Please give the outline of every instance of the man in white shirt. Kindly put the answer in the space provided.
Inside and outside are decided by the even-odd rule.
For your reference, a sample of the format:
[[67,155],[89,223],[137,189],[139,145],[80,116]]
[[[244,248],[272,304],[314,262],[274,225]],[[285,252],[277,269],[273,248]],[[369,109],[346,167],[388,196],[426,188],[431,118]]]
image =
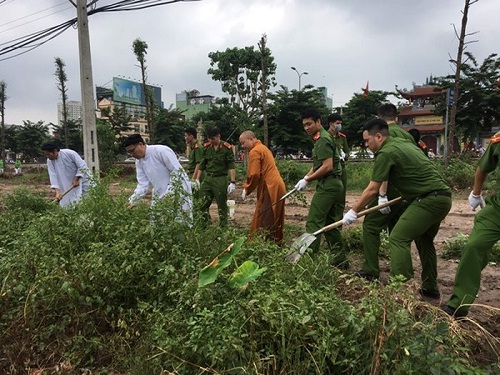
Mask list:
[[153,187],[152,194],[151,206],[167,195],[173,195],[174,202],[178,202],[187,215],[191,223],[192,219],[192,196],[191,185],[188,177],[178,160],[174,151],[166,145],[146,145],[140,134],[134,134],[126,138],[123,143],[128,155],[135,158],[136,171],[138,184],[134,192],[129,199],[129,204],[133,205],[140,201],[143,196],[148,192],[150,184]]
[[80,198],[86,194],[91,185],[90,177],[91,173],[85,162],[78,153],[70,149],[60,149],[55,143],[46,143],[42,146],[42,150],[47,159],[47,163],[51,187],[55,192],[55,200],[59,202],[60,206],[63,207],[80,200]]

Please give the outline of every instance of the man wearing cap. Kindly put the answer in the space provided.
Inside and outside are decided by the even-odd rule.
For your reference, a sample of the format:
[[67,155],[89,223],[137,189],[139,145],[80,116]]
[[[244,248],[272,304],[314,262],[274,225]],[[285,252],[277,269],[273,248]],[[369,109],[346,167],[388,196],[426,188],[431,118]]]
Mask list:
[[[214,198],[218,207],[219,220],[220,226],[225,227],[228,222],[228,215],[227,196],[235,191],[236,176],[234,156],[232,147],[229,143],[221,141],[221,137],[220,130],[216,127],[211,127],[207,132],[208,142],[204,143],[203,148],[203,156],[196,178],[199,181],[204,171],[205,177],[200,187],[200,208],[202,216],[202,225],[210,222],[209,208]],[[228,171],[230,175],[230,184],[227,183]]]
[[[47,163],[51,188],[55,193],[55,200],[59,202],[60,206],[63,207],[78,201],[81,197],[85,195],[91,185],[90,177],[91,173],[85,162],[78,153],[70,149],[60,149],[55,143],[46,143],[42,145],[42,150],[47,159]],[[62,196],[64,192],[68,191],[71,187],[71,189],[66,195]]]
[[[181,217],[182,221],[192,221],[192,207],[191,186],[188,177],[177,158],[176,154],[170,147],[163,145],[146,145],[140,134],[132,134],[124,140],[123,144],[129,156],[136,158],[136,172],[138,184],[133,194],[129,197],[129,205],[135,205],[147,193],[150,185],[153,187],[151,205],[154,206],[158,200],[160,200],[167,195],[171,196],[180,206],[188,218]],[[176,213],[176,217],[183,216]]]
[[285,202],[279,200],[286,194],[286,188],[271,151],[261,141],[257,139],[252,131],[243,131],[239,138],[241,144],[248,152],[249,158],[246,181],[243,185],[242,200],[245,201],[248,195],[257,190],[257,202],[253,218],[250,229],[250,235],[262,230],[266,231],[265,236],[279,244],[283,242],[283,230],[285,214]]
[[[330,135],[323,127],[319,111],[311,108],[301,112],[302,124],[306,132],[312,139],[314,143],[312,154],[313,166],[307,174],[294,187],[300,192],[312,181],[317,181],[316,190],[311,202],[306,222],[306,232],[312,233],[331,223],[338,221],[342,218],[344,203],[344,189],[341,179],[340,158],[334,142]],[[324,234],[330,249],[334,254],[333,265],[342,269],[348,267],[347,258],[343,248],[341,232],[338,227]],[[308,247],[314,251],[319,251],[321,237],[320,236]]]
[[494,245],[500,238],[500,197],[498,193],[487,197],[485,201],[482,195],[483,186],[489,174],[499,167],[500,153],[500,132],[497,132],[491,139],[490,143],[477,165],[473,188],[468,199],[473,211],[481,206],[481,210],[475,215],[472,231],[462,253],[456,273],[452,296],[443,309],[446,313],[457,318],[466,316],[480,290],[481,272],[488,264],[488,259]]
[[357,220],[358,213],[374,199],[378,196],[382,183],[386,181],[400,193],[401,197],[409,202],[408,206],[391,231],[389,237],[389,245],[391,261],[390,276],[401,276],[406,280],[412,279],[414,273],[411,256],[411,242],[415,241],[422,267],[420,295],[432,298],[439,298],[440,294],[437,283],[437,260],[434,239],[439,230],[440,225],[448,213],[451,207],[451,190],[439,173],[434,165],[412,142],[408,142],[398,137],[390,137],[387,123],[383,120],[378,118],[369,121],[361,128],[365,144],[375,155],[371,180],[357,201],[342,219],[344,225],[350,224]]

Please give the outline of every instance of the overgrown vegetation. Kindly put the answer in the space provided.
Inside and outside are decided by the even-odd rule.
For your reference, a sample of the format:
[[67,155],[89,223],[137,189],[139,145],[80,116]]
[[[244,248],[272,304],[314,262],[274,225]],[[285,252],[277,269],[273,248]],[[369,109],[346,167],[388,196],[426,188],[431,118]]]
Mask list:
[[[441,256],[446,259],[460,259],[462,253],[468,240],[469,237],[470,236],[459,232],[456,236],[446,240],[445,248]],[[493,247],[490,253],[488,261],[496,264],[500,263],[500,243],[496,243]]]
[[[127,208],[125,195],[109,195],[109,185],[104,180],[77,207],[62,209],[42,196],[21,189],[3,198],[0,219],[0,373],[28,373],[34,369],[47,369],[47,373],[57,373],[64,364],[66,373],[80,373],[85,367],[94,373],[160,374],[234,373],[331,374],[487,374],[498,371],[498,356],[479,331],[470,335],[437,309],[414,298],[414,285],[396,283],[386,286],[370,284],[332,268],[328,252],[304,256],[296,267],[282,261],[286,251],[259,238],[244,242],[228,268],[219,273],[215,282],[199,287],[199,273],[221,252],[244,235],[247,229],[189,228],[178,222],[167,201],[154,211],[162,213],[164,220],[153,227],[149,206]],[[232,276],[248,260],[266,269],[242,289],[232,288]]]

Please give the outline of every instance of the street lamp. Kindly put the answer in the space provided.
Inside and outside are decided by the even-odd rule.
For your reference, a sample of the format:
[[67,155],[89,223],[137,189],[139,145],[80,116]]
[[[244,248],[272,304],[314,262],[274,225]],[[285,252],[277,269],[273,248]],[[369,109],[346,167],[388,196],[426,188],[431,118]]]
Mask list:
[[299,72],[295,67],[292,67],[290,68],[296,72],[298,76],[299,86],[299,92],[301,89],[301,76],[304,75],[308,75],[308,72],[304,72],[300,73]]

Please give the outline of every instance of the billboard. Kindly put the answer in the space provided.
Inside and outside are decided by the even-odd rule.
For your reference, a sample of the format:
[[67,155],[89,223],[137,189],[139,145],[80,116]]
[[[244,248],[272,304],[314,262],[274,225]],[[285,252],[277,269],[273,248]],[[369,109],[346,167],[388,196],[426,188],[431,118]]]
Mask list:
[[[113,77],[113,101],[137,105],[145,106],[146,104],[144,92],[141,83],[121,78]],[[162,106],[161,97],[161,88],[159,87],[147,85],[153,96],[153,100],[156,105]]]

